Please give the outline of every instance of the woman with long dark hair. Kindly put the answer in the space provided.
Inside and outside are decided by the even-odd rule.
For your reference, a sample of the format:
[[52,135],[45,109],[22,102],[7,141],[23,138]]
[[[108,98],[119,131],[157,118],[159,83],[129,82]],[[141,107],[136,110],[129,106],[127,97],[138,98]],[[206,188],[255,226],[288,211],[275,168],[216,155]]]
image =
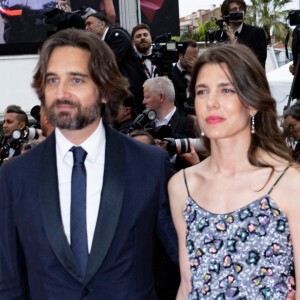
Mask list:
[[203,137],[211,155],[200,163],[175,174],[169,183],[169,191],[172,216],[178,234],[181,277],[181,284],[176,299],[287,299],[290,287],[289,278],[295,265],[297,283],[300,287],[300,184],[300,173],[294,163],[277,124],[275,101],[271,96],[264,70],[253,53],[244,45],[225,45],[206,50],[198,59],[193,70],[190,86],[190,94],[194,98],[196,113]]

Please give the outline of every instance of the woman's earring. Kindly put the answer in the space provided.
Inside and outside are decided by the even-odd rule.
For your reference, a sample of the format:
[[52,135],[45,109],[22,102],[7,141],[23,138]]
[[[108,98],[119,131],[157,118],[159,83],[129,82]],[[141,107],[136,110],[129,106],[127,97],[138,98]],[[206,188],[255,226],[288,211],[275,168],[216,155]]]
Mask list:
[[202,130],[201,132],[201,137],[204,137],[205,135],[205,134]]
[[254,134],[255,132],[255,116],[256,115],[252,114],[251,121],[251,133]]

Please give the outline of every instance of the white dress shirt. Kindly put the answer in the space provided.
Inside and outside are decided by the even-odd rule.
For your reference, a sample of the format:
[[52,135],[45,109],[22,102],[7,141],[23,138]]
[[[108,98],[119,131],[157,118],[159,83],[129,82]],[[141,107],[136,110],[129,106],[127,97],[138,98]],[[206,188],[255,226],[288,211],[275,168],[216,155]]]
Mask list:
[[170,120],[174,114],[176,110],[176,106],[174,106],[173,110],[167,115],[164,117],[162,121],[159,121],[156,117],[155,122],[155,127],[161,126],[164,125],[169,125]]
[[105,145],[106,143],[105,130],[101,119],[99,125],[92,135],[80,145],[74,145],[62,135],[61,131],[57,128],[55,129],[56,143],[57,170],[58,174],[58,184],[62,221],[65,233],[70,244],[70,221],[71,199],[71,178],[73,163],[73,153],[69,150],[74,146],[81,146],[87,153],[85,161],[85,165],[87,176],[86,218],[87,224],[88,250],[91,251],[92,243],[96,225],[100,204],[100,200],[103,182],[105,150]]
[[[156,72],[156,65],[153,65],[152,60],[148,58],[144,60],[144,66],[143,64],[145,71],[145,75],[146,73],[147,78],[153,78],[158,76],[158,74]],[[140,58],[141,60],[144,55],[142,53],[138,52],[135,46],[134,47],[139,58]],[[152,55],[152,46],[151,49],[148,55]]]

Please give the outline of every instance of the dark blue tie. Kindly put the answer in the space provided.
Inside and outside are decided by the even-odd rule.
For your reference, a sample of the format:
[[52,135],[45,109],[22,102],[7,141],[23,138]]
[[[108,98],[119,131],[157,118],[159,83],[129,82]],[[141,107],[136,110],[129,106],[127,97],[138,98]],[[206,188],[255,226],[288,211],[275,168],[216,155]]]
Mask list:
[[86,214],[86,171],[84,163],[87,153],[82,147],[76,147],[74,146],[69,150],[73,152],[74,163],[73,165],[71,183],[71,248],[80,268],[82,275],[84,276],[86,269],[88,258],[88,244],[87,237]]

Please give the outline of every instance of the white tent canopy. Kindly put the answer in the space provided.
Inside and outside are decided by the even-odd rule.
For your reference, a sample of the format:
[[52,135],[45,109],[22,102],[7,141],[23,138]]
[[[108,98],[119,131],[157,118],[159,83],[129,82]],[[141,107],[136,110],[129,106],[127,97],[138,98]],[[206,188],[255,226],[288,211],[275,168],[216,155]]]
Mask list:
[[272,96],[275,98],[277,105],[276,110],[277,108],[277,114],[281,116],[285,105],[287,105],[288,100],[292,83],[293,79],[293,75],[289,72],[289,65],[293,62],[291,62],[287,64],[270,72],[267,73],[267,77],[269,84]]

